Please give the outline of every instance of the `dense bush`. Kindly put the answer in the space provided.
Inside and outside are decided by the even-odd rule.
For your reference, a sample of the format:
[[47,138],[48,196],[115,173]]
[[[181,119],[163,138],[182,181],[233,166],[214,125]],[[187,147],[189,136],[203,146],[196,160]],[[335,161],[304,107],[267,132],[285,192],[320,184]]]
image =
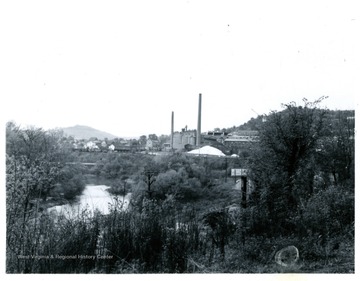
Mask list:
[[187,258],[190,250],[196,243],[193,244],[196,224],[192,224],[192,229],[187,222],[186,226],[178,221],[178,214],[173,207],[174,202],[172,198],[168,198],[160,206],[155,200],[143,199],[142,208],[141,210],[129,212],[121,212],[121,202],[117,202],[112,206],[110,214],[106,218],[102,238],[103,252],[114,255],[114,259],[106,263],[106,267],[108,271],[124,271],[123,266],[134,263],[139,263],[138,271],[145,272],[186,272]]
[[305,225],[307,230],[330,237],[342,232],[347,227],[351,227],[354,222],[355,217],[354,208],[354,194],[342,187],[336,186],[338,187],[331,187],[325,190],[320,191],[312,197],[311,197],[302,211],[302,215],[301,217],[303,225]]
[[79,258],[78,255],[94,255],[96,252],[99,229],[99,218],[96,216],[92,218],[86,210],[74,217],[70,218],[64,216],[54,217],[46,213],[39,214],[35,218],[24,221],[19,219],[18,224],[13,224],[8,230],[7,245],[7,273],[73,273],[77,272],[81,273],[88,272],[95,267],[96,260]]

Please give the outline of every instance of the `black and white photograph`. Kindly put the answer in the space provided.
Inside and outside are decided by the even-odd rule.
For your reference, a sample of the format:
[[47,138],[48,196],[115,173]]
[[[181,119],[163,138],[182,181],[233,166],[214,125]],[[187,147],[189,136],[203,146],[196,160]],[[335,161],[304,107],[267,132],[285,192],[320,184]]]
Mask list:
[[319,275],[323,278],[355,278],[355,147],[356,137],[355,114],[358,104],[360,65],[360,6],[357,1],[271,1],[193,0],[25,1],[0,1],[0,53],[2,149],[1,177],[4,188],[2,207],[2,273],[7,277],[43,274],[55,276],[86,274],[109,277],[182,278],[259,278],[303,280]]

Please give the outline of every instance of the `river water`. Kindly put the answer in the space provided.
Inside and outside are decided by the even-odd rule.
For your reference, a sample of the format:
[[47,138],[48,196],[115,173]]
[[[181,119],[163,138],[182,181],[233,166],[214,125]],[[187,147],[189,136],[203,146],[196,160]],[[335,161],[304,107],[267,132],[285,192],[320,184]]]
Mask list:
[[[92,215],[97,208],[102,214],[109,214],[109,207],[115,203],[115,197],[108,192],[107,190],[110,186],[102,185],[86,185],[86,186],[81,196],[78,197],[78,201],[73,204],[69,204],[54,206],[48,209],[49,212],[55,212],[59,214],[63,214],[70,217],[73,217],[79,214],[84,210],[88,209]],[[123,202],[122,210],[126,210],[130,201],[131,193],[129,193],[125,196],[118,196],[119,202]]]

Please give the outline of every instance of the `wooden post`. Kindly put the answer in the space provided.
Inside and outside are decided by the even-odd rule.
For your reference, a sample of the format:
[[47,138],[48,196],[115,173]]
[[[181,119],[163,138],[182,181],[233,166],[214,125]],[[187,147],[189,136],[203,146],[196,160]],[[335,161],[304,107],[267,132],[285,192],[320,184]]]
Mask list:
[[241,204],[243,208],[246,208],[247,202],[246,203],[247,193],[247,178],[248,177],[244,176],[239,177],[241,178]]

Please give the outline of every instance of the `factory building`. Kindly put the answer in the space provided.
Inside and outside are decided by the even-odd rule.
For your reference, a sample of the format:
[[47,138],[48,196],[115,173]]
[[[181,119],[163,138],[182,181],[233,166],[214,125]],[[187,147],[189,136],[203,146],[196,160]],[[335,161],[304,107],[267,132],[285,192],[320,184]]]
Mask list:
[[240,154],[245,151],[249,151],[251,148],[253,143],[259,141],[259,133],[258,131],[246,130],[242,130],[229,134],[228,135],[226,139],[225,138],[223,144],[227,147],[232,151],[232,153]]
[[180,132],[174,132],[173,137],[173,149],[176,151],[185,149],[185,146],[189,145],[191,146],[195,146],[196,144],[197,131],[195,130],[187,130],[184,129]]

